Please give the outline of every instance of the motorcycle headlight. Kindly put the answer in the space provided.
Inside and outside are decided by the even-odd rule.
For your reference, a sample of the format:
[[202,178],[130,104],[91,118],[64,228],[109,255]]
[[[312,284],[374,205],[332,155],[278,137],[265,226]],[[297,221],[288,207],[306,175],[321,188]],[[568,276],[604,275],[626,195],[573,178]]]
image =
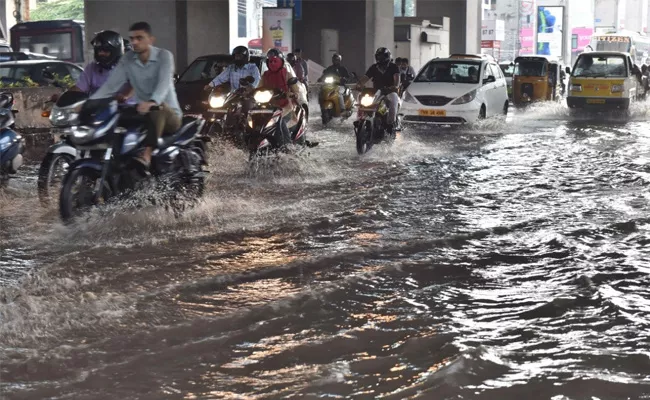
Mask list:
[[74,110],[70,109],[55,108],[52,109],[49,119],[52,125],[55,126],[64,126],[71,125],[77,119],[78,115]]
[[11,143],[11,138],[7,136],[6,136],[0,139],[0,151],[2,151],[9,147]]
[[403,101],[407,103],[418,104],[418,103],[414,96],[413,96],[407,91],[404,96]]
[[95,129],[84,126],[74,126],[68,131],[72,136],[73,142],[82,143],[92,139],[95,132]]
[[225,97],[221,95],[217,95],[213,96],[211,95],[209,99],[209,104],[211,108],[222,108],[225,103]]
[[456,105],[469,103],[475,99],[477,92],[477,90],[475,89],[456,99],[452,104]]
[[334,78],[332,77],[326,77],[324,81],[326,84],[330,84],[334,83]]
[[259,91],[255,93],[254,98],[255,101],[259,103],[268,103],[271,99],[273,97],[273,93],[271,91],[267,90],[262,90],[264,91]]
[[624,85],[616,84],[615,84],[611,86],[611,92],[614,93],[619,93],[624,91]]
[[370,107],[374,102],[374,97],[368,94],[366,94],[361,98],[360,103],[363,107]]

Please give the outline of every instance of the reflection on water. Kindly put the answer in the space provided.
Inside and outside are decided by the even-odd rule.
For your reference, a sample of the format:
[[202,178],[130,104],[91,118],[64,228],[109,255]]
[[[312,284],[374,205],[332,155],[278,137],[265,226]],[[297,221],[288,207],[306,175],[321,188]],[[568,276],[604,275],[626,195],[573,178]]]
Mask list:
[[312,136],[322,144],[305,156],[287,158],[259,175],[248,174],[245,154],[226,148],[212,153],[208,194],[197,207],[178,219],[161,209],[123,204],[96,213],[72,228],[59,224],[56,207],[41,209],[35,195],[34,164],[0,196],[0,393],[7,398],[333,398],[612,399],[639,398],[648,393],[648,322],[650,317],[648,185],[650,152],[646,105],[637,105],[622,120],[603,116],[581,119],[557,103],[511,111],[506,120],[489,120],[473,127],[407,129],[392,148],[380,145],[367,155],[357,156],[350,124],[334,124]]

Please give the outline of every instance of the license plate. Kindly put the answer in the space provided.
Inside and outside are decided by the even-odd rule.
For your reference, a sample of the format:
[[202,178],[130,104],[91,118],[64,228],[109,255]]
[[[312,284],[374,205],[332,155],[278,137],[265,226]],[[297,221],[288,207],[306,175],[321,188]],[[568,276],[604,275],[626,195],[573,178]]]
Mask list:
[[419,110],[419,115],[424,116],[446,116],[446,111],[444,110],[420,109],[422,110]]
[[605,104],[605,99],[588,99],[586,100],[587,104]]

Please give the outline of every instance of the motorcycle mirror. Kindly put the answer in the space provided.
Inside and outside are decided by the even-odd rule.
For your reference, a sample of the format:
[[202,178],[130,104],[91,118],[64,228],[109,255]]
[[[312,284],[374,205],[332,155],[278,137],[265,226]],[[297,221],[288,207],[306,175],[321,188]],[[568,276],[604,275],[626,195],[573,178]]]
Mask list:
[[255,78],[251,76],[247,76],[249,77],[246,77],[247,82],[251,84],[255,82]]
[[173,77],[175,83],[178,82],[178,81],[180,77],[178,74],[174,74]]
[[298,79],[296,77],[292,77],[294,78],[289,79],[288,84],[290,85],[294,85],[298,83]]

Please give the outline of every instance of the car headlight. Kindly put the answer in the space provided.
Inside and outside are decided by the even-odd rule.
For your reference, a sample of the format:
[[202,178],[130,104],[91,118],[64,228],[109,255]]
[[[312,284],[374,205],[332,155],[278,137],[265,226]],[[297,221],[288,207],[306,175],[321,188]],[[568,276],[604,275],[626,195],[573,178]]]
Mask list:
[[225,103],[225,97],[222,95],[211,95],[209,99],[209,104],[211,108],[222,108]]
[[333,84],[334,82],[334,78],[330,76],[328,77],[326,77],[324,81],[327,84]]
[[370,107],[374,102],[374,97],[368,94],[366,94],[361,98],[360,103],[363,107]]
[[475,89],[458,98],[452,103],[454,105],[465,104],[470,102],[474,100],[476,96],[477,92],[477,90]]
[[624,91],[624,85],[616,84],[615,84],[611,86],[611,92],[614,93],[619,93]]
[[11,143],[11,138],[7,136],[6,136],[0,139],[0,151],[2,151],[9,147]]
[[570,91],[580,92],[582,91],[582,87],[581,84],[571,84],[570,89]]
[[407,103],[418,104],[418,103],[414,96],[413,96],[407,91],[406,91],[404,96],[403,101]]
[[273,93],[269,90],[263,90],[255,93],[254,98],[255,101],[259,103],[268,103],[271,99],[273,97]]

